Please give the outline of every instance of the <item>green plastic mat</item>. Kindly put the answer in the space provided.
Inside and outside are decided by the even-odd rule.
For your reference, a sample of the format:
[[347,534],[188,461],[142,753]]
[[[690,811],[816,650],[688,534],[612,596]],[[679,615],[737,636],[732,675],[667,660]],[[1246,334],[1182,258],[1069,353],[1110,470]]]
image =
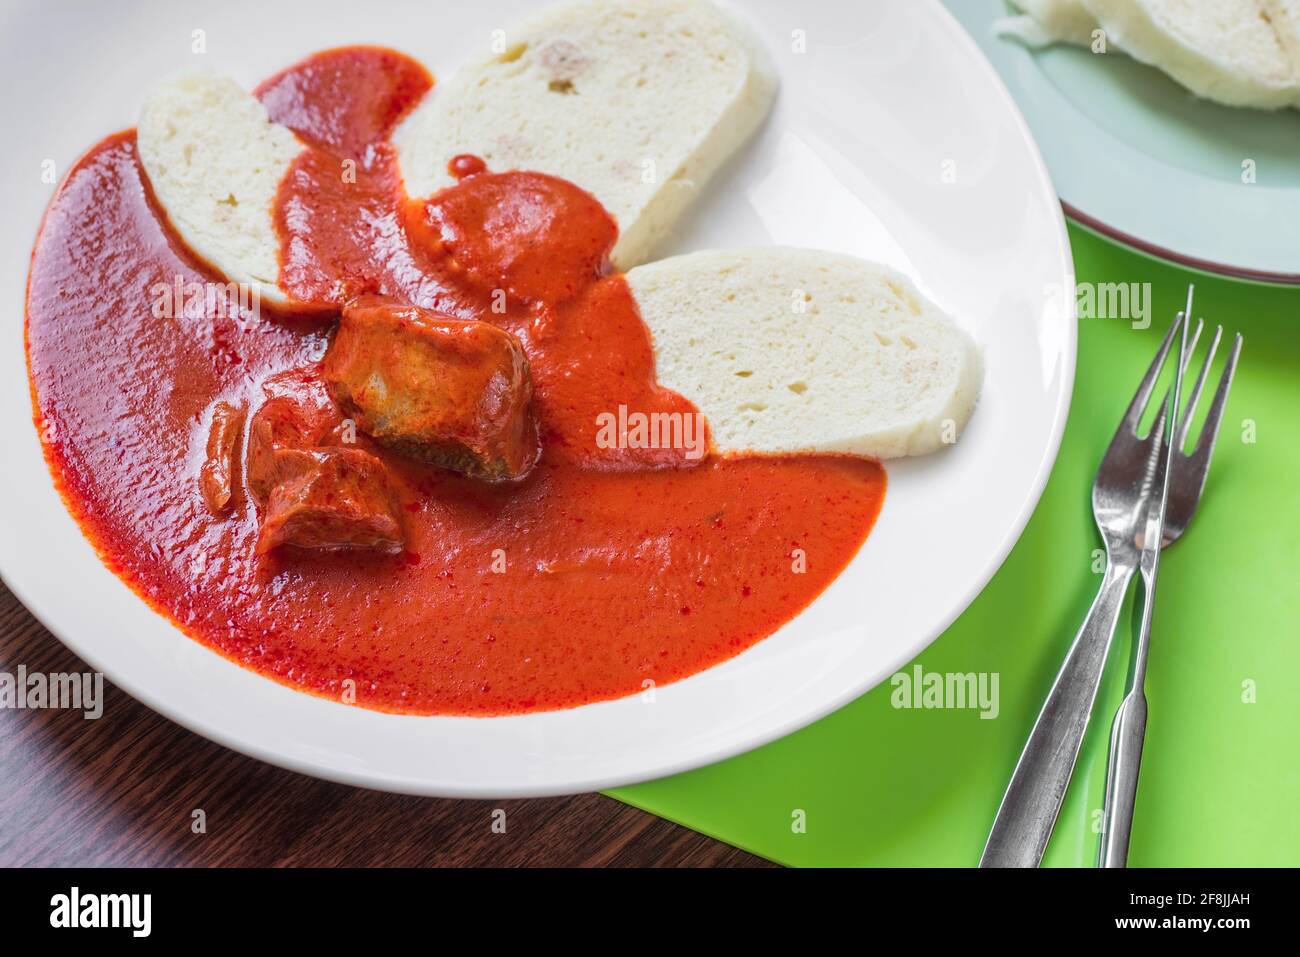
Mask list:
[[[1071,236],[1080,283],[1150,283],[1154,303],[1150,328],[1136,330],[1127,319],[1082,318],[1073,406],[1056,468],[1027,530],[997,575],[962,617],[915,660],[927,672],[998,673],[1000,707],[995,719],[982,719],[976,710],[895,710],[888,682],[802,732],[718,765],[610,793],[624,801],[786,865],[974,865],[1019,751],[1098,584],[1092,551],[1099,546],[1088,502],[1093,473],[1129,398],[1193,280],[1197,315],[1226,328],[1211,388],[1235,331],[1245,335],[1243,353],[1204,498],[1188,534],[1162,558],[1147,689],[1151,713],[1129,858],[1133,866],[1300,866],[1300,418],[1300,291],[1211,278],[1150,259],[1071,226]],[[1110,720],[1122,696],[1131,632],[1124,618],[1078,767],[1044,863],[1088,867],[1095,861]]]

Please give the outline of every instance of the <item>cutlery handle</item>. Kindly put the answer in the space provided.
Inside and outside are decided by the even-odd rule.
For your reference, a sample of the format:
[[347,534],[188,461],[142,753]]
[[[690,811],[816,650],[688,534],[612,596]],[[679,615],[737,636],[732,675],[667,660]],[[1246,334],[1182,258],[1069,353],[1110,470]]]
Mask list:
[[1069,783],[1096,696],[1113,634],[1134,568],[1108,566],[1097,595],[1056,678],[1019,759],[993,825],[980,862],[981,867],[1037,867],[1046,848]]
[[1121,868],[1126,866],[1147,718],[1147,703],[1141,687],[1135,687],[1120,706],[1113,725],[1099,856],[1099,867]]

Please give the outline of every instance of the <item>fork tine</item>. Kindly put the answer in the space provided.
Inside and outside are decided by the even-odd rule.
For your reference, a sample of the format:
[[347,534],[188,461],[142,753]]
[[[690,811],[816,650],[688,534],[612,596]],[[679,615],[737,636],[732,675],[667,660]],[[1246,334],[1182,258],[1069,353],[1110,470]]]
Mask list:
[[1203,320],[1198,319],[1195,328],[1191,330],[1184,360],[1183,371],[1185,373],[1194,352],[1204,325]]
[[[1208,353],[1199,373],[1192,392],[1183,412],[1175,442],[1175,448],[1180,451],[1184,448],[1193,416],[1222,336],[1222,326],[1218,326],[1210,346]],[[1191,353],[1189,349],[1189,362]]]
[[1165,337],[1156,356],[1153,360],[1130,404],[1120,425],[1120,434],[1126,429],[1132,434],[1136,434],[1138,424],[1147,406],[1159,374],[1162,369],[1176,333],[1182,321],[1184,313],[1180,311]]
[[1209,412],[1192,457],[1196,472],[1203,483],[1213,451],[1222,417],[1242,346],[1242,335],[1236,334],[1233,347],[1222,374]]

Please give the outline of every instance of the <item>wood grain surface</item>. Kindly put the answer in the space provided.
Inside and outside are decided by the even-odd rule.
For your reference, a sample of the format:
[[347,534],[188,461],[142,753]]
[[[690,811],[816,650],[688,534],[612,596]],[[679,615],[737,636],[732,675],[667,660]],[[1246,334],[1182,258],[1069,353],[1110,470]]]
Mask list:
[[[388,794],[319,781],[245,757],[180,728],[105,682],[104,716],[92,721],[73,711],[0,709],[0,866],[771,866],[766,861],[598,794],[495,802],[429,799]],[[88,670],[0,584],[0,671],[81,672]],[[494,810],[505,810],[505,833],[493,833]],[[194,833],[195,810],[202,810],[206,833]]]

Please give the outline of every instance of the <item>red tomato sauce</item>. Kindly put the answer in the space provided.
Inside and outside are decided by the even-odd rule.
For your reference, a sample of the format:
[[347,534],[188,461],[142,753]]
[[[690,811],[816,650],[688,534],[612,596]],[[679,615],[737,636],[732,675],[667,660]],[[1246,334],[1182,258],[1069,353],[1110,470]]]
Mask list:
[[[387,136],[433,82],[421,66],[390,50],[347,48],[317,55],[265,82],[256,92],[271,113],[310,146],[282,182],[276,213],[282,244],[281,286],[313,307],[307,324],[194,301],[159,317],[160,287],[223,281],[186,250],[152,198],[130,131],[106,138],[76,163],[52,202],[34,250],[28,289],[27,347],[36,422],[55,481],[73,514],[110,569],[193,638],[250,669],[305,691],[383,710],[422,714],[508,714],[567,707],[622,696],[689,676],[749,648],[803,609],[840,573],[866,539],[883,501],[886,475],[876,463],[835,456],[686,458],[681,450],[598,449],[596,415],[618,409],[692,412],[689,401],[656,384],[650,339],[625,282],[604,261],[616,235],[613,221],[592,197],[565,181],[529,172],[491,172],[471,157],[456,158],[458,184],[427,200],[406,197]],[[492,321],[520,337],[530,362],[544,454],[535,470],[518,483],[483,484],[382,451],[402,505],[407,545],[402,554],[334,553],[253,554],[259,517],[241,482],[236,484],[231,515],[215,518],[205,505],[198,478],[215,401],[257,406],[265,379],[289,369],[313,370],[328,342],[330,313],[360,292],[378,292],[461,317]]]

